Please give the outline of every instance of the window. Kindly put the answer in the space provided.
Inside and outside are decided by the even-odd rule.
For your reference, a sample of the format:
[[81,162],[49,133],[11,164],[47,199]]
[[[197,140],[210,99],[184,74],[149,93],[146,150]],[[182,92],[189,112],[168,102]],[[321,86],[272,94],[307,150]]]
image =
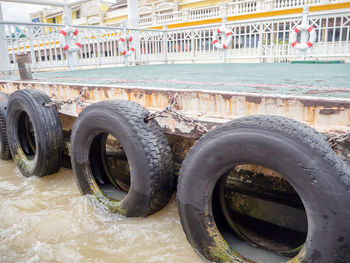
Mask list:
[[79,8],[77,11],[76,9],[76,19],[82,18],[81,17],[81,13]]
[[56,17],[53,17],[52,19],[52,23],[56,23]]

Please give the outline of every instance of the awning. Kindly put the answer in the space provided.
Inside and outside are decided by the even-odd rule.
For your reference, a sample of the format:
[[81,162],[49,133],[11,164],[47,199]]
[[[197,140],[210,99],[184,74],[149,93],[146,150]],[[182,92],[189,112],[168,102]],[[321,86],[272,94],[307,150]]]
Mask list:
[[54,13],[49,15],[45,17],[46,19],[56,17],[63,14],[63,11],[59,11],[61,12]]
[[81,5],[76,5],[78,6],[73,6],[72,9],[72,11],[76,11],[80,9],[81,7]]

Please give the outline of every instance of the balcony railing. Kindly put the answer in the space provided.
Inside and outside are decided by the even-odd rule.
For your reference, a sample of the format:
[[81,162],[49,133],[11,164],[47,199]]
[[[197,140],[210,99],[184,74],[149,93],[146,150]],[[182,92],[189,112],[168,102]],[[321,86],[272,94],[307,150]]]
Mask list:
[[274,5],[274,9],[284,9],[289,8],[298,7],[306,5],[316,5],[321,4],[326,1],[320,0],[275,0]]
[[228,16],[236,15],[241,14],[252,13],[257,12],[257,1],[255,0],[243,0],[245,1],[241,1],[230,3],[228,4],[227,15]]
[[264,12],[268,11],[292,8],[301,7],[308,5],[310,6],[323,4],[345,2],[345,0],[238,0],[235,2],[228,2],[203,8],[189,9],[185,9],[177,12],[165,14],[152,15],[140,18],[139,23],[141,27],[157,26],[177,23],[182,22],[198,21],[207,19],[220,18],[230,16],[252,13]]
[[214,6],[211,6],[203,8],[193,9],[188,10],[188,20],[193,21],[203,20],[204,19],[215,18],[220,16],[220,6],[218,5]]

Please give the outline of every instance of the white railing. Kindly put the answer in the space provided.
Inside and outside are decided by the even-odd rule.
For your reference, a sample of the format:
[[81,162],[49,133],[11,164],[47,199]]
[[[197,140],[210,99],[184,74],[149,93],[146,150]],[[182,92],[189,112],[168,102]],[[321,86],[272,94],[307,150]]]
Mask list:
[[[103,65],[125,63],[124,59],[118,46],[118,41],[122,33],[127,30],[120,27],[80,26],[73,26],[79,30],[79,34],[81,38],[81,49],[72,60],[61,47],[59,41],[59,32],[63,27],[63,25],[52,24],[32,23],[0,22],[0,28],[6,34],[5,39],[0,39],[0,41],[6,42],[8,57],[0,58],[4,60],[8,60],[8,63],[0,63],[0,65],[7,64],[11,67],[2,70],[10,70],[16,67],[16,55],[26,53],[30,55],[33,69],[41,68],[77,66]],[[128,32],[133,35],[140,45],[137,56],[141,59],[153,61],[163,59],[164,55],[159,52],[158,46],[161,41],[158,35],[163,35],[159,31],[143,29],[139,30],[128,29]],[[148,51],[146,57],[143,51],[152,49],[151,56],[149,56],[150,52]],[[130,61],[137,61],[133,56]]]
[[139,20],[139,25],[144,26],[148,26],[152,25],[152,17],[148,16],[146,17],[141,17]]
[[310,6],[331,3],[336,3],[345,2],[345,0],[238,0],[234,2],[225,2],[218,5],[215,5],[202,8],[190,9],[186,9],[176,12],[158,15],[152,15],[140,18],[139,23],[141,27],[165,25],[183,22],[196,21],[215,18],[221,18],[229,16],[233,16],[243,14],[255,13],[299,7],[306,5]]
[[[129,57],[129,62],[134,63],[164,62],[171,61],[192,61],[211,60],[231,62],[247,61],[256,62],[287,62],[293,59],[299,59],[299,52],[291,47],[289,40],[290,32],[296,25],[301,23],[301,15],[284,18],[267,18],[252,20],[245,22],[236,21],[227,23],[226,27],[233,33],[233,41],[225,52],[216,49],[212,42],[213,35],[219,24],[213,24],[205,26],[166,30],[130,29],[119,27],[108,27],[76,26],[82,38],[81,42],[82,47],[74,61],[69,61],[66,52],[59,46],[59,31],[63,26],[54,24],[18,23],[1,22],[0,25],[6,33],[6,38],[2,39],[0,44],[6,41],[8,57],[1,58],[3,62],[7,58],[10,66],[7,70],[16,68],[16,54],[27,53],[32,59],[32,68],[68,67],[70,62],[77,66],[104,65],[126,63],[118,47],[118,41],[122,32],[126,31],[133,36],[134,40],[135,55]],[[314,59],[340,59],[350,61],[350,27],[349,12],[338,10],[332,14],[328,12],[322,15],[309,15],[310,23],[314,25],[316,32],[317,40],[313,47],[309,49],[307,55]]]
[[274,3],[274,9],[284,9],[289,8],[298,7],[306,5],[315,5],[320,4],[324,2],[323,0],[275,0]]
[[255,0],[248,0],[244,1],[239,1],[231,3],[228,3],[227,12],[227,16],[237,15],[238,14],[253,13],[257,11],[257,1]]
[[[216,31],[217,25],[171,30],[168,31],[168,45],[170,48],[168,54],[168,60],[190,60],[194,61],[215,59],[230,62],[246,61],[261,62],[287,62],[294,59],[300,59],[299,52],[290,46],[289,39],[289,35],[292,29],[296,25],[301,23],[301,16],[280,19],[260,19],[255,21],[227,23],[226,25],[233,33],[233,41],[225,53],[215,48],[212,42],[213,33]],[[313,59],[317,58],[350,60],[350,27],[349,18],[350,12],[328,15],[309,15],[310,23],[316,28],[317,42],[312,48],[308,50],[308,56]]]
[[219,17],[221,16],[220,11],[220,6],[218,5],[214,6],[211,6],[202,8],[192,9],[191,9],[187,12],[189,12],[188,19],[191,21],[195,21],[202,20],[206,19]]
[[184,14],[181,12],[174,12],[172,13],[162,14],[158,15],[156,19],[157,19],[157,24],[164,25],[164,24],[173,23],[181,22],[183,19],[182,15]]

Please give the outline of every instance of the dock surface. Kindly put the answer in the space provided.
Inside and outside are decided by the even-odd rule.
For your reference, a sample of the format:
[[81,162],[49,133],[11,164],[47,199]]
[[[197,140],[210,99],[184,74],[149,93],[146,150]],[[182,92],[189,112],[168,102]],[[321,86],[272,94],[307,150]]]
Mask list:
[[[175,64],[120,67],[78,70],[38,73],[34,74],[34,78],[33,82],[39,82],[73,84],[78,84],[82,85],[87,84],[101,86],[107,85],[119,87],[123,86],[144,87],[163,89],[181,89],[206,90],[231,92],[254,93],[270,95],[273,94],[343,99],[350,98],[350,64],[279,64]],[[0,76],[1,80],[18,80],[18,76],[14,75],[5,77]]]

